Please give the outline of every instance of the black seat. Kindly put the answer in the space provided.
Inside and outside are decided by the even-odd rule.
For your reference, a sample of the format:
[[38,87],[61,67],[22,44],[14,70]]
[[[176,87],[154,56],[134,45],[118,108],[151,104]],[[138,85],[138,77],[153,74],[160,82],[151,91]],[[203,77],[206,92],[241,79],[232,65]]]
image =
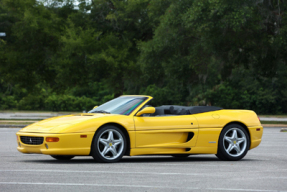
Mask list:
[[170,116],[181,115],[185,115],[201,113],[215,111],[220,110],[223,108],[212,106],[187,106],[169,105],[162,105],[164,106],[155,107],[156,110],[155,113],[154,113],[149,116]]

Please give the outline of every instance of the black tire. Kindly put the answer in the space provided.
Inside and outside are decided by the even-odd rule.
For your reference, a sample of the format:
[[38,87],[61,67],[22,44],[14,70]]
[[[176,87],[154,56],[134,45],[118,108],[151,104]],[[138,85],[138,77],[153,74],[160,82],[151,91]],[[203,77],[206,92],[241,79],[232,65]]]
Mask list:
[[218,143],[218,151],[216,155],[218,158],[222,160],[235,161],[242,159],[247,153],[250,147],[250,139],[248,134],[244,128],[241,125],[237,124],[230,124],[223,129],[220,135]]
[[126,138],[124,133],[117,127],[109,125],[101,128],[96,133],[93,140],[91,148],[91,154],[96,161],[106,163],[111,163],[119,161],[125,153],[127,146]]
[[190,156],[190,154],[176,154],[172,155],[174,158],[186,158]]
[[76,156],[64,155],[52,155],[50,156],[58,160],[65,161],[65,160],[69,160],[75,157]]

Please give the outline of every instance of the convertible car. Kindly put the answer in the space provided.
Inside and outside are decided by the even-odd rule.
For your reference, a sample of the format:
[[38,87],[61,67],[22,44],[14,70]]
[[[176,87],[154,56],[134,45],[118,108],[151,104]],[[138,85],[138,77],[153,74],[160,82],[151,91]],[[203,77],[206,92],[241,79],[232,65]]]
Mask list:
[[82,113],[50,118],[30,125],[20,130],[17,134],[18,151],[25,153],[34,153],[50,155],[54,158],[60,160],[67,160],[71,159],[75,156],[91,156],[96,160],[100,162],[117,162],[125,155],[131,156],[142,155],[169,155],[179,158],[185,158],[192,154],[215,154],[220,160],[239,160],[243,158],[249,150],[255,148],[260,144],[263,131],[260,121],[255,112],[248,110],[228,110],[217,107],[205,106],[189,106],[165,105],[157,107],[153,107],[148,105],[152,98],[151,96],[138,96],[129,95],[116,98],[95,108],[87,113]]

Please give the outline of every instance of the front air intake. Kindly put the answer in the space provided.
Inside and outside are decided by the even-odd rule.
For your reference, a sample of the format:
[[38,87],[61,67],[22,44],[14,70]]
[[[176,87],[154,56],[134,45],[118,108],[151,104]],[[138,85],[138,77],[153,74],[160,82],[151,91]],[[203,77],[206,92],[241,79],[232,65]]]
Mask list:
[[24,136],[20,136],[21,142],[25,144],[32,145],[41,145],[43,142],[44,138],[42,137],[38,137]]

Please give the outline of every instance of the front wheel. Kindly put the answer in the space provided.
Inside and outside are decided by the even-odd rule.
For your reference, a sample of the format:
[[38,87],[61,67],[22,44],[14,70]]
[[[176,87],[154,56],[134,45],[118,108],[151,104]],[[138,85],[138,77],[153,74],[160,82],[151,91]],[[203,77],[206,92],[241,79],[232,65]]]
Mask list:
[[125,152],[127,145],[126,139],[124,134],[118,127],[112,126],[105,126],[98,131],[94,137],[92,146],[91,150],[91,154],[95,160],[100,161],[98,162],[110,163],[119,161],[121,159]]
[[242,159],[247,153],[249,149],[250,145],[250,141],[249,136],[245,129],[240,125],[236,124],[230,124],[224,128],[220,135],[218,145],[218,152],[216,155],[219,159],[224,160],[229,160],[234,161]]

